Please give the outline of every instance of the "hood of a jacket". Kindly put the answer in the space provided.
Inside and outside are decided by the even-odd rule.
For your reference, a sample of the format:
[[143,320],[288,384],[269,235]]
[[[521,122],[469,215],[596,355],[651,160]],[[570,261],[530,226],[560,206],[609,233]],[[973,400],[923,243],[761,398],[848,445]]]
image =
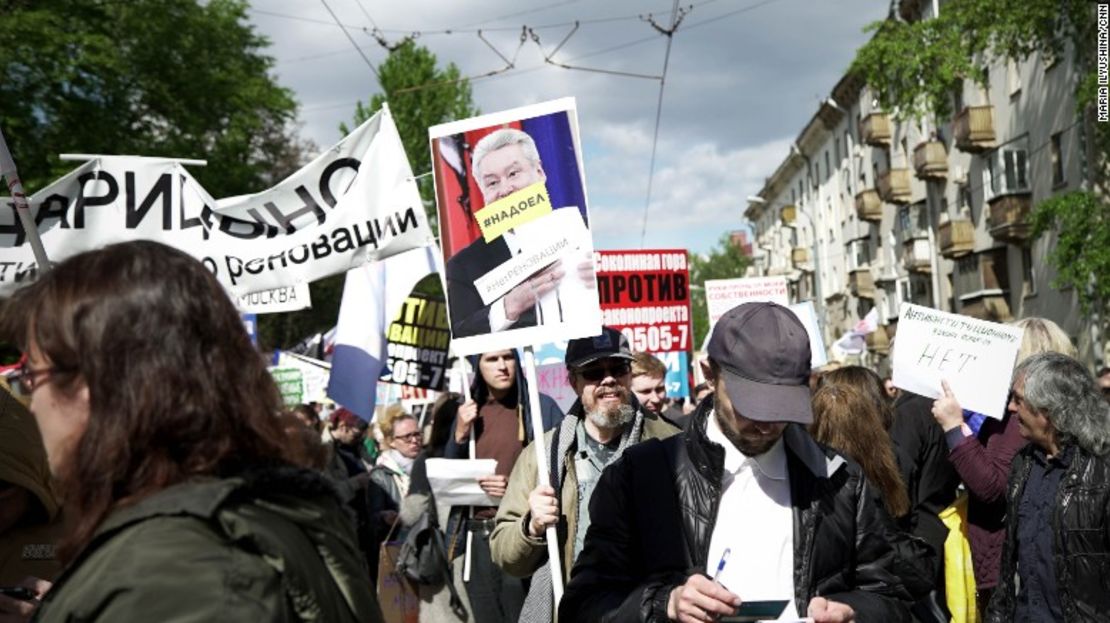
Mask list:
[[[530,405],[527,381],[524,374],[520,353],[515,349],[510,349],[513,355],[515,366],[514,386],[521,417],[521,424],[524,434],[524,440],[529,443],[532,438],[532,429],[528,424],[530,415]],[[468,355],[467,359],[474,371],[473,378],[470,387],[471,398],[480,406],[488,400],[490,394],[488,386],[482,377],[479,366],[480,355]]]
[[[466,357],[474,372],[470,387],[471,397],[479,405],[484,403],[489,397],[489,389],[481,374],[479,366],[480,355],[470,355]],[[520,353],[515,349],[510,349],[513,355],[515,367],[514,385],[518,402],[524,408],[527,415],[528,405],[527,383],[524,373]]]
[[30,492],[38,501],[45,512],[47,521],[53,521],[59,511],[59,503],[40,433],[33,416],[23,404],[13,396],[6,386],[0,387],[0,480],[16,485]]

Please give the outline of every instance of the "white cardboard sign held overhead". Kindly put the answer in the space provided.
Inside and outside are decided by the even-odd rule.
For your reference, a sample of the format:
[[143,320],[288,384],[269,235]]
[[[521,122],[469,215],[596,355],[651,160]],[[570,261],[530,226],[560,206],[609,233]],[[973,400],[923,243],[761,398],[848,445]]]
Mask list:
[[753,302],[773,302],[783,306],[789,306],[789,298],[786,278],[782,276],[770,277],[741,278],[705,281],[706,302],[711,327],[728,311],[742,303]]
[[1022,329],[910,304],[902,304],[893,361],[893,382],[896,387],[928,397],[938,398],[942,395],[941,380],[946,380],[963,408],[998,419],[1003,417],[1016,358],[1022,339]]

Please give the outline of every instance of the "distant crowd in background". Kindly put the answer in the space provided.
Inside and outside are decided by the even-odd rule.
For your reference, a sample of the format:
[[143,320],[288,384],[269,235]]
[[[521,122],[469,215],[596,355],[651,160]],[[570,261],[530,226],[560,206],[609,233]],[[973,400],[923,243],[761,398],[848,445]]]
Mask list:
[[[1024,333],[1003,419],[967,412],[946,384],[939,400],[904,392],[867,367],[835,365],[812,371],[807,331],[789,310],[771,303],[746,303],[725,314],[716,325],[691,402],[667,399],[664,364],[649,354],[632,352],[624,335],[613,329],[568,343],[564,365],[576,400],[566,412],[542,393],[535,413],[520,358],[514,349],[472,356],[468,398],[445,392],[417,419],[399,404],[384,406],[370,424],[343,407],[306,404],[287,409],[221,287],[201,263],[155,243],[126,243],[75,256],[18,293],[6,308],[4,330],[24,353],[0,398],[0,621],[232,620],[239,621],[708,621],[757,604],[767,617],[829,621],[1105,621],[1110,604],[1110,368],[1093,373],[1077,360],[1070,338],[1048,319],[1028,318],[1015,323]],[[484,507],[439,503],[429,460],[495,459],[495,469],[475,483],[492,503]],[[543,440],[533,438],[533,418],[542,422]]]

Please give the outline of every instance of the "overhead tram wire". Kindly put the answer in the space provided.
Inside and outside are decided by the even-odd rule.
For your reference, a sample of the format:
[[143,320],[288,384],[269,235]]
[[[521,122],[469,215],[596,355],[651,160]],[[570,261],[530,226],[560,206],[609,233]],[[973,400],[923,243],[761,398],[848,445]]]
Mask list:
[[652,186],[657,147],[657,143],[661,118],[662,105],[670,54],[672,46],[674,34],[681,20],[679,12],[679,0],[674,0],[672,11],[671,24],[669,29],[662,29],[651,20],[652,25],[659,31],[667,36],[667,43],[660,83],[649,170],[649,174],[642,226],[640,247],[643,248],[645,238],[652,191]]
[[347,29],[340,21],[338,17],[327,3],[327,0],[321,0],[321,2],[334,19],[336,25],[340,27],[349,41],[354,47],[375,76],[375,78],[384,91],[385,87],[382,85],[380,76],[377,69],[358,45]]

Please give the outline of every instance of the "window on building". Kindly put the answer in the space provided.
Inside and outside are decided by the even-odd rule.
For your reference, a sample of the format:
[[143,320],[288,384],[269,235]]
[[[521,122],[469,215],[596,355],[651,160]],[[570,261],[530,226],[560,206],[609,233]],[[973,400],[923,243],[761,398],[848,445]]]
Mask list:
[[1022,139],[1011,143],[992,152],[987,161],[990,183],[989,189],[992,197],[996,196],[1025,193],[1031,192],[1029,181],[1027,139]]
[[1029,247],[1021,247],[1023,297],[1034,296],[1036,292],[1035,276],[1031,250]]
[[958,203],[961,215],[966,211],[967,215],[971,213],[972,202],[971,187],[965,183],[959,185],[957,188]]
[[837,137],[834,144],[835,150],[835,160],[838,166],[842,162],[841,142],[839,137]]
[[824,152],[824,158],[826,170],[826,176],[831,177],[832,171],[830,164],[830,155],[827,149]]
[[928,211],[924,202],[919,202],[914,204],[903,206],[899,211],[899,223],[903,240],[906,240],[928,236]]
[[932,288],[930,276],[917,273],[913,273],[909,276],[910,288],[910,302],[923,306],[932,306]]
[[1062,145],[1062,133],[1057,133],[1052,135],[1050,143],[1050,155],[1053,174],[1053,187],[1064,185],[1065,181],[1063,156]]
[[1017,62],[1013,60],[1009,60],[1007,63],[1007,92],[1012,97],[1019,94],[1021,90],[1020,74]]
[[961,111],[964,107],[963,87],[962,83],[954,88],[952,95],[953,105],[953,110],[957,112]]
[[981,71],[981,79],[978,86],[980,102],[981,105],[990,105],[990,69],[988,66],[984,66]]
[[861,267],[870,266],[872,259],[872,255],[871,242],[869,238],[861,238],[848,242],[847,249],[848,269],[853,270]]

